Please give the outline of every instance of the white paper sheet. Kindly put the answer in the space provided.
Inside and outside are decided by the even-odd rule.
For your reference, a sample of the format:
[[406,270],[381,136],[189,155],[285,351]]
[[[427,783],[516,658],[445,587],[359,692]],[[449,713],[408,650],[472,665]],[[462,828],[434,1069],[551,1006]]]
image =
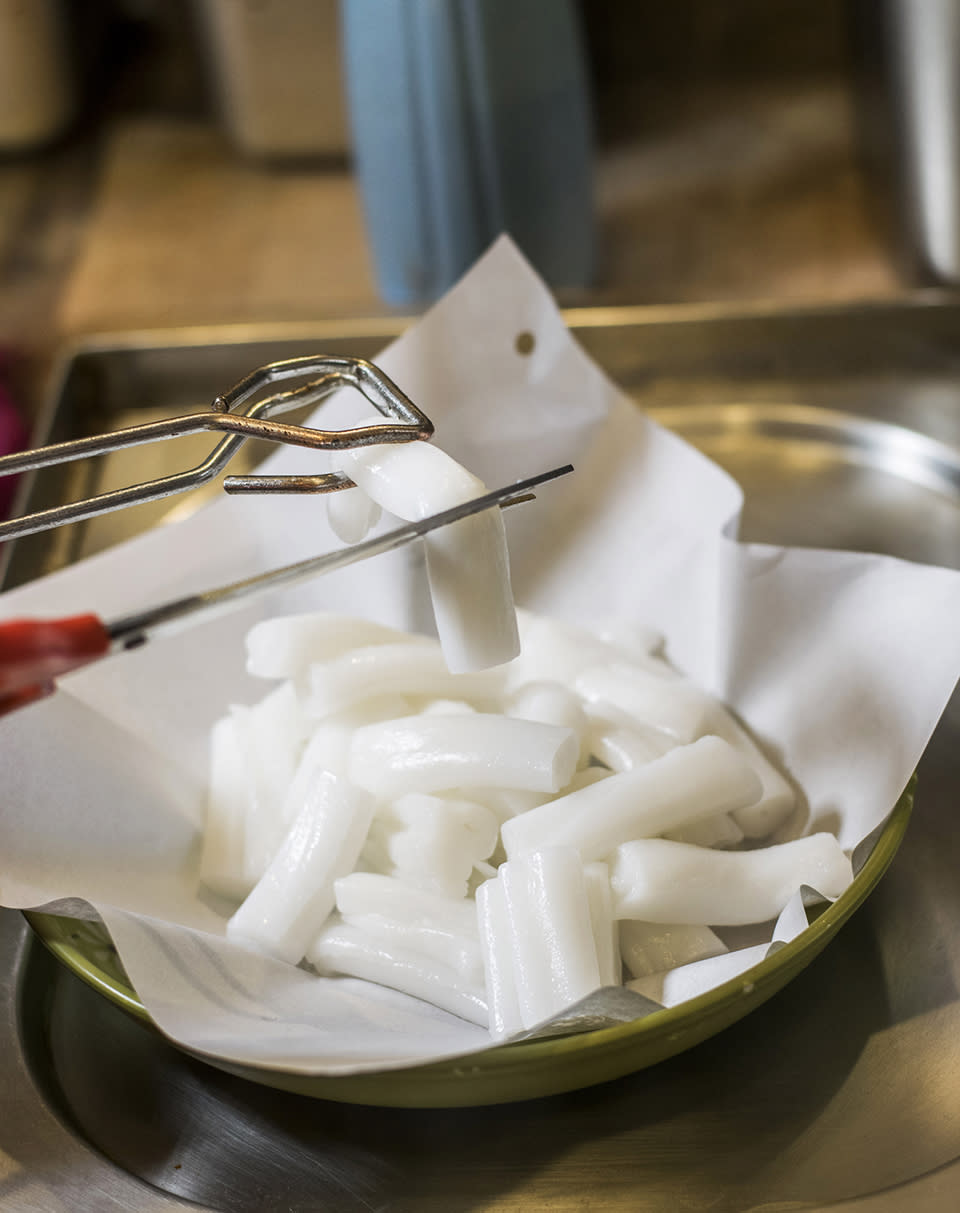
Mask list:
[[[810,810],[792,829],[833,828],[848,849],[878,825],[894,804],[915,766],[960,674],[960,573],[880,557],[738,544],[734,539],[741,491],[719,468],[644,417],[603,375],[569,335],[548,293],[507,239],[502,239],[449,295],[377,360],[436,423],[438,441],[492,486],[572,461],[577,473],[539,491],[537,503],[508,512],[515,586],[520,604],[577,622],[640,620],[664,632],[671,659],[732,704],[803,788]],[[243,635],[256,618],[315,605],[409,627],[423,620],[422,571],[408,549],[265,599],[69,677],[57,695],[0,721],[0,760],[5,778],[0,823],[0,902],[18,908],[83,897],[103,915],[137,991],[161,1028],[187,1046],[238,1062],[327,1074],[395,1067],[488,1046],[486,1032],[407,997],[358,982],[324,980],[230,945],[222,937],[226,911],[198,888],[196,870],[208,727],[229,703],[259,699],[266,686],[243,673]],[[339,546],[329,529],[321,498],[225,498],[192,517],[3,597],[4,616],[99,611],[106,618]],[[338,426],[370,411],[360,396],[344,392],[323,408],[323,425]],[[314,456],[288,448],[270,459],[273,471],[316,469]],[[781,940],[803,925],[792,913],[776,934]],[[531,355],[516,351],[521,331],[535,337]]]

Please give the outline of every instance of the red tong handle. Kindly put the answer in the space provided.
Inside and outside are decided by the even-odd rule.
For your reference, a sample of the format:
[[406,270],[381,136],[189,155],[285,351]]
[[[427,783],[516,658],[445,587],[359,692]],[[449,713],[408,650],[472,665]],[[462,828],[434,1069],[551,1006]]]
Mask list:
[[0,715],[52,693],[57,676],[92,662],[110,651],[112,639],[103,622],[92,613],[53,620],[19,619],[0,621]]

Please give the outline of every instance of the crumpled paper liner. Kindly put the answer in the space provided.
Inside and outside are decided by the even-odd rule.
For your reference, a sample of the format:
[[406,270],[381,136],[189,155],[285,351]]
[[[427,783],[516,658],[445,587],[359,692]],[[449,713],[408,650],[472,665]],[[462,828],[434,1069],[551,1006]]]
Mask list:
[[[503,237],[447,296],[377,360],[435,422],[439,442],[493,487],[571,461],[576,474],[539,490],[537,502],[507,512],[517,602],[578,623],[638,619],[665,633],[669,657],[697,681],[728,701],[803,789],[807,807],[789,826],[793,833],[830,828],[850,850],[884,820],[908,781],[960,674],[960,573],[877,556],[740,544],[734,539],[742,498],[734,481],[684,442],[652,423],[606,379],[570,336],[548,293],[509,241]],[[104,919],[138,995],[159,1026],[177,1042],[231,1062],[328,1075],[407,1066],[488,1047],[485,1031],[404,995],[355,980],[321,978],[227,943],[222,936],[227,908],[200,888],[196,876],[205,779],[207,729],[229,702],[251,702],[267,688],[244,673],[244,632],[260,617],[317,606],[408,627],[424,621],[422,563],[407,549],[246,605],[67,678],[57,695],[0,721],[0,757],[5,775],[0,825],[0,902],[13,908],[87,904]],[[109,617],[337,547],[317,498],[234,497],[2,598],[4,615],[69,613],[92,609]],[[652,1008],[641,996],[622,990],[592,996],[582,1024],[629,1018]],[[369,412],[359,395],[343,393],[322,408],[324,426],[336,426]],[[777,945],[805,924],[799,893],[774,930],[744,943]],[[285,448],[270,459],[271,471],[316,470],[316,455]],[[708,986],[736,973],[745,958],[736,954],[710,967]]]

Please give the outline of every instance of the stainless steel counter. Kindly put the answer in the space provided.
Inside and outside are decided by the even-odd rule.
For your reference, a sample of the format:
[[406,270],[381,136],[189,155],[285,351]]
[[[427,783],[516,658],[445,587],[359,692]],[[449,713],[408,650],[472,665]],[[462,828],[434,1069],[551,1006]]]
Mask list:
[[[321,1103],[257,1087],[187,1058],[112,1006],[27,940],[18,915],[0,915],[4,964],[0,1207],[18,1210],[173,1209],[186,1199],[216,1210],[604,1210],[775,1211],[842,1208],[854,1213],[946,1213],[960,1207],[960,842],[955,803],[960,777],[960,699],[953,700],[922,763],[915,815],[900,853],[875,894],[813,965],[775,998],[722,1035],[650,1070],[586,1091],[523,1104],[449,1111],[400,1111]],[[739,476],[747,492],[746,538],[874,550],[960,567],[960,303],[933,299],[924,303],[784,314],[763,309],[738,316],[722,309],[598,310],[568,317],[584,344],[641,403]],[[133,411],[194,408],[258,362],[308,351],[374,353],[387,333],[382,325],[188,332],[134,336],[79,348],[56,386],[49,424],[55,437],[129,421]],[[8,572],[8,585],[113,541],[117,531],[82,525],[15,545]],[[34,501],[61,494],[65,483],[47,475],[34,483]],[[106,464],[89,470],[95,484],[117,473]]]

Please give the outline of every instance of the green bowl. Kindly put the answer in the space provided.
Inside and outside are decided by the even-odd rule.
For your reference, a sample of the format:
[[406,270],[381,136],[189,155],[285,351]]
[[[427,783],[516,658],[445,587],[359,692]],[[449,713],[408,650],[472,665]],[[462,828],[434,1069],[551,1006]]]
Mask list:
[[[469,1057],[402,1069],[336,1077],[302,1075],[228,1063],[202,1054],[194,1054],[212,1065],[255,1082],[304,1095],[349,1103],[411,1108],[476,1106],[525,1100],[575,1090],[635,1072],[684,1051],[721,1031],[770,998],[806,967],[868,896],[891,862],[903,838],[912,809],[914,788],[912,780],[878,835],[870,855],[848,889],[822,912],[798,937],[748,971],[694,999],[629,1023],[567,1036],[493,1047]],[[47,948],[68,968],[123,1009],[153,1027],[153,1022],[132,988],[105,930],[97,925],[31,911],[25,917]]]

